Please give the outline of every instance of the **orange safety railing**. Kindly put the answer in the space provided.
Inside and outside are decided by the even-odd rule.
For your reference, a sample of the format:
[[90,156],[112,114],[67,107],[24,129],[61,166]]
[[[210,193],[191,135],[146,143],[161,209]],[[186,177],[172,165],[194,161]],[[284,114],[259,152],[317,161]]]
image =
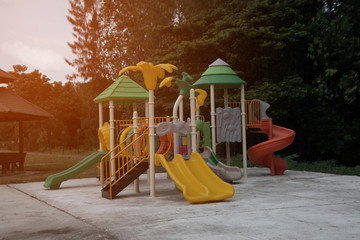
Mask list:
[[[119,142],[120,136],[123,131],[128,127],[133,125],[133,120],[115,120],[115,129],[116,137],[117,141],[116,142],[116,146]],[[171,121],[171,117],[155,117],[154,119],[154,123],[155,125],[161,122],[164,122]],[[138,119],[138,125],[141,126],[142,126],[148,123],[149,122],[148,118],[143,117]]]
[[[261,110],[261,102],[258,100],[246,100],[245,103],[246,128],[261,128],[262,121]],[[233,108],[237,108],[235,107],[241,108],[241,102],[229,102],[229,106]]]
[[[112,198],[112,186],[118,182],[125,177],[128,172],[129,172],[137,166],[142,162],[149,159],[148,152],[144,146],[148,143],[148,129],[146,129],[141,133],[134,133],[130,135],[107,154],[101,159],[102,179],[101,177],[102,188],[104,188],[105,184],[109,183],[110,194],[110,198]],[[123,149],[119,146],[123,144],[127,145]],[[129,144],[125,143],[129,142]]]

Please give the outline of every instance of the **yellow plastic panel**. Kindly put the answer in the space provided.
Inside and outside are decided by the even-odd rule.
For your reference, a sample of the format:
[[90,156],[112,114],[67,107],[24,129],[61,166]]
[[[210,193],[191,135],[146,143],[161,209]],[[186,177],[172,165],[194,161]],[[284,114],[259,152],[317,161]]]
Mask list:
[[155,165],[162,165],[167,171],[177,187],[182,191],[185,199],[192,203],[199,203],[217,201],[232,197],[234,194],[234,190],[233,186],[224,182],[213,173],[202,158],[200,154],[195,154],[193,153],[190,160],[185,161],[181,155],[177,154],[172,161],[167,161],[163,155],[159,154],[155,154]]
[[105,122],[102,127],[98,130],[98,137],[103,151],[110,151],[110,126],[108,122]]
[[182,156],[178,154],[173,160],[168,162],[162,154],[155,154],[155,161],[157,165],[161,164],[165,168],[169,174],[171,178],[175,183],[178,189],[182,191],[185,199],[192,203],[199,203],[208,201],[208,189],[204,185],[199,182],[186,165],[184,160]]
[[192,153],[190,160],[186,161],[185,162],[187,166],[190,170],[203,185],[208,189],[209,193],[209,197],[210,201],[219,201],[233,196],[235,192],[233,187],[231,184],[227,183],[222,180],[209,168],[204,160],[199,153]]

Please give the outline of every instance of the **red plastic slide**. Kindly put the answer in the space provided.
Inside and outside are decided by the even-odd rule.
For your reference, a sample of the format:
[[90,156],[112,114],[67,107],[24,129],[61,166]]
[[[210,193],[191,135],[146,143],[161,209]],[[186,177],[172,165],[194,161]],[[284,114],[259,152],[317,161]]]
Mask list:
[[290,145],[293,141],[295,137],[295,132],[290,129],[278,126],[272,124],[272,118],[266,120],[262,120],[262,126],[260,131],[254,131],[257,132],[261,132],[266,134],[269,136],[269,140],[263,142],[253,146],[248,149],[247,153],[250,160],[256,164],[266,167],[270,168],[271,172],[271,175],[281,175],[289,168],[285,160],[274,156],[274,152],[278,151]]

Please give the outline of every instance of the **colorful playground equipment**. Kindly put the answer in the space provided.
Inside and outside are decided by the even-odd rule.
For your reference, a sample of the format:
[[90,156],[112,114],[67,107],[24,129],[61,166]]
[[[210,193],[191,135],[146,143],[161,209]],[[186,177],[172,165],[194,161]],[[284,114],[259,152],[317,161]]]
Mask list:
[[[175,79],[174,84],[181,89],[173,108],[173,116],[155,117],[154,112],[154,91],[157,85],[157,78],[163,79],[158,87],[170,87],[174,78],[165,76],[165,72],[171,73],[177,69],[175,65],[167,64],[152,65],[152,63],[140,62],[135,66],[127,67],[120,71],[118,79],[98,96],[94,100],[99,106],[99,142],[100,152],[93,153],[73,167],[60,173],[48,177],[44,186],[54,190],[60,187],[61,182],[73,177],[95,164],[99,164],[99,176],[102,186],[102,197],[112,199],[131,183],[135,181],[135,191],[139,192],[139,176],[147,171],[150,185],[150,196],[155,198],[155,165],[164,167],[178,189],[182,191],[185,199],[192,203],[210,202],[223,200],[234,196],[234,188],[227,182],[238,181],[242,176],[247,177],[247,156],[243,154],[243,175],[240,168],[230,166],[230,142],[242,142],[243,153],[247,152],[249,159],[255,163],[270,169],[272,175],[283,174],[287,167],[286,162],[282,159],[274,157],[274,152],[279,150],[291,144],[294,139],[295,132],[272,124],[272,119],[267,117],[266,110],[270,105],[260,100],[245,101],[244,81],[237,76],[227,63],[219,59],[210,65],[199,80],[194,83],[192,77],[188,73],[182,72],[182,79]],[[133,120],[114,120],[114,103],[133,103]],[[246,151],[246,129],[255,132],[264,133],[269,136],[269,140],[254,146]],[[210,89],[211,122],[205,122],[200,114],[200,108],[204,103],[208,92],[198,88]],[[122,74],[129,70],[142,72],[147,91],[128,77]],[[216,155],[216,145],[222,142],[226,144],[227,165],[221,163]],[[228,88],[241,88],[241,101],[232,103],[228,102]],[[224,108],[215,108],[214,89],[224,89]],[[183,102],[189,96],[190,103],[190,117],[184,122]],[[145,102],[145,117],[138,117],[136,102]],[[103,102],[108,102],[109,110],[109,123],[103,121]],[[200,148],[204,149],[202,153],[198,153]]]
[[106,152],[94,152],[85,158],[75,165],[64,171],[47,177],[44,184],[44,187],[47,187],[51,189],[59,189],[62,182],[72,178],[87,170],[88,169],[93,166],[100,162],[103,157],[108,153]]
[[206,162],[210,169],[219,177],[223,180],[227,182],[231,182],[242,179],[242,174],[240,168],[236,167],[229,166],[223,163],[217,158],[216,154],[212,151],[210,147],[204,146],[204,150],[201,154],[201,155]]

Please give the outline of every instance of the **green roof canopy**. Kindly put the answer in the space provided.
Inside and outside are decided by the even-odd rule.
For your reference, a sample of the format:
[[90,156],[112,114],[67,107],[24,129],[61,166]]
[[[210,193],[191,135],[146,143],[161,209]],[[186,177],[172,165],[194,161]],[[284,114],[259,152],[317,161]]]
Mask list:
[[214,85],[214,87],[218,89],[225,88],[237,88],[241,86],[246,84],[246,82],[236,75],[236,74],[230,67],[227,63],[220,59],[218,59],[211,64],[210,64],[208,69],[203,73],[200,79],[193,84],[195,87],[209,88],[210,85]]
[[111,100],[119,102],[127,102],[140,101],[144,101],[148,100],[149,95],[147,91],[129,77],[125,75],[123,75],[120,77],[112,84],[94,99],[96,103],[109,101]]

